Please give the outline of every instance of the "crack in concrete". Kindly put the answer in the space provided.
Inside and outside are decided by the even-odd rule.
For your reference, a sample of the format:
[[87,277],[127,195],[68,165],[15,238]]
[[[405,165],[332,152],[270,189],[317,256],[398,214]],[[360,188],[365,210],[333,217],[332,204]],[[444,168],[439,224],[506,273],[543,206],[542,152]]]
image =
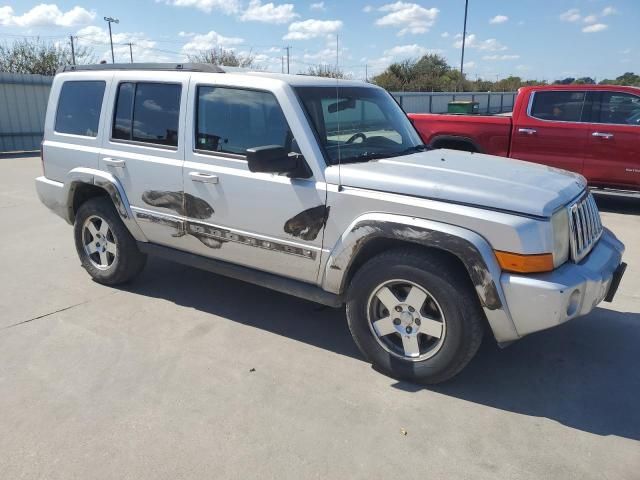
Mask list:
[[37,320],[71,309],[84,304],[89,303],[89,300],[83,302],[75,304],[41,315],[9,325],[2,329],[6,329],[18,326]]
[[90,303],[94,301],[102,299],[119,293],[119,291],[115,291],[94,299],[87,300],[65,307],[28,319],[3,327],[2,330],[7,329],[22,325],[59,313],[72,309],[76,307]]

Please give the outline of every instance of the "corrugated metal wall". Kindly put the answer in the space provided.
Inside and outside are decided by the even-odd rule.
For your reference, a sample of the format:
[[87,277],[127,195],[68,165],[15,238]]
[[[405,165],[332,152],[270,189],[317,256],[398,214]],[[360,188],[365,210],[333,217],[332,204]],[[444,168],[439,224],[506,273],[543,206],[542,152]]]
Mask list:
[[22,151],[37,150],[42,139],[46,108],[50,89],[53,77],[38,75],[16,74],[0,72],[0,152]]

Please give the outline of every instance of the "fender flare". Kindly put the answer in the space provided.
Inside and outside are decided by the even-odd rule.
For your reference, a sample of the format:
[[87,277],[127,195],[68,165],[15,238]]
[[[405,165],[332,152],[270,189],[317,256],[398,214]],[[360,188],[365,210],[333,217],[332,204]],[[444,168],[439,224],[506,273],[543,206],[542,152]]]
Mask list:
[[438,135],[431,138],[429,144],[430,146],[439,141],[451,141],[468,143],[470,145],[475,149],[476,153],[484,153],[482,148],[478,145],[476,141],[469,137],[453,135]]
[[127,197],[123,187],[118,179],[110,173],[100,170],[81,167],[72,169],[68,174],[64,186],[65,191],[64,196],[67,206],[69,223],[73,224],[74,220],[73,203],[75,192],[78,186],[82,184],[90,184],[105,190],[111,199],[120,217],[127,228],[136,241],[147,242],[148,240],[135,220]]
[[348,227],[332,250],[325,265],[322,286],[325,290],[338,294],[344,293],[347,287],[346,281],[353,262],[362,248],[370,241],[379,238],[393,239],[446,251],[456,256],[464,265],[475,288],[478,297],[496,338],[500,342],[507,342],[519,338],[515,325],[511,318],[500,282],[501,271],[491,247],[485,239],[473,231],[460,227],[438,222],[413,217],[382,213],[368,213],[359,217]]

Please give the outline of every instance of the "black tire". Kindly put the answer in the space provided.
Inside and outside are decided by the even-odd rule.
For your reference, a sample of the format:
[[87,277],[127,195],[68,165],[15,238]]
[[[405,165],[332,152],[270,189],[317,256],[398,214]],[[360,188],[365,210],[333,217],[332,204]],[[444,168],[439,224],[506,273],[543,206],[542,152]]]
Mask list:
[[[475,355],[481,343],[484,329],[484,316],[476,293],[465,272],[449,259],[441,255],[427,253],[419,249],[403,248],[382,253],[365,263],[355,274],[350,284],[346,309],[349,328],[358,347],[376,369],[394,378],[424,384],[434,384],[448,380],[461,371]],[[444,317],[443,338],[438,347],[434,347],[432,356],[423,360],[411,360],[400,358],[383,347],[370,327],[369,312],[369,299],[380,285],[395,279],[407,281],[426,290],[434,300]],[[428,342],[439,339],[421,336],[421,349]],[[394,333],[389,338],[401,339],[402,335]]]
[[[146,255],[140,252],[134,239],[122,221],[109,197],[93,197],[82,204],[77,211],[74,226],[74,234],[76,249],[83,267],[96,282],[107,285],[115,285],[125,283],[131,280],[143,270],[146,262]],[[84,247],[84,237],[85,233],[83,227],[88,218],[99,217],[107,222],[110,232],[110,239],[115,245],[116,254],[112,258],[112,263],[107,267],[102,269],[97,267]]]

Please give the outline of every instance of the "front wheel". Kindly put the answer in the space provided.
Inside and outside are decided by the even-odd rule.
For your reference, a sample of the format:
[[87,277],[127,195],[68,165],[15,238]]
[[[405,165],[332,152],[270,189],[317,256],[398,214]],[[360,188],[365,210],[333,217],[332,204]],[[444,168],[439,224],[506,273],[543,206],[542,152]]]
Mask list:
[[469,281],[449,259],[412,249],[401,249],[387,252],[377,256],[370,260],[357,271],[351,283],[347,305],[347,318],[351,332],[357,345],[365,356],[376,368],[393,377],[419,383],[439,383],[456,375],[473,357],[480,345],[483,333],[482,312],[475,292]]

